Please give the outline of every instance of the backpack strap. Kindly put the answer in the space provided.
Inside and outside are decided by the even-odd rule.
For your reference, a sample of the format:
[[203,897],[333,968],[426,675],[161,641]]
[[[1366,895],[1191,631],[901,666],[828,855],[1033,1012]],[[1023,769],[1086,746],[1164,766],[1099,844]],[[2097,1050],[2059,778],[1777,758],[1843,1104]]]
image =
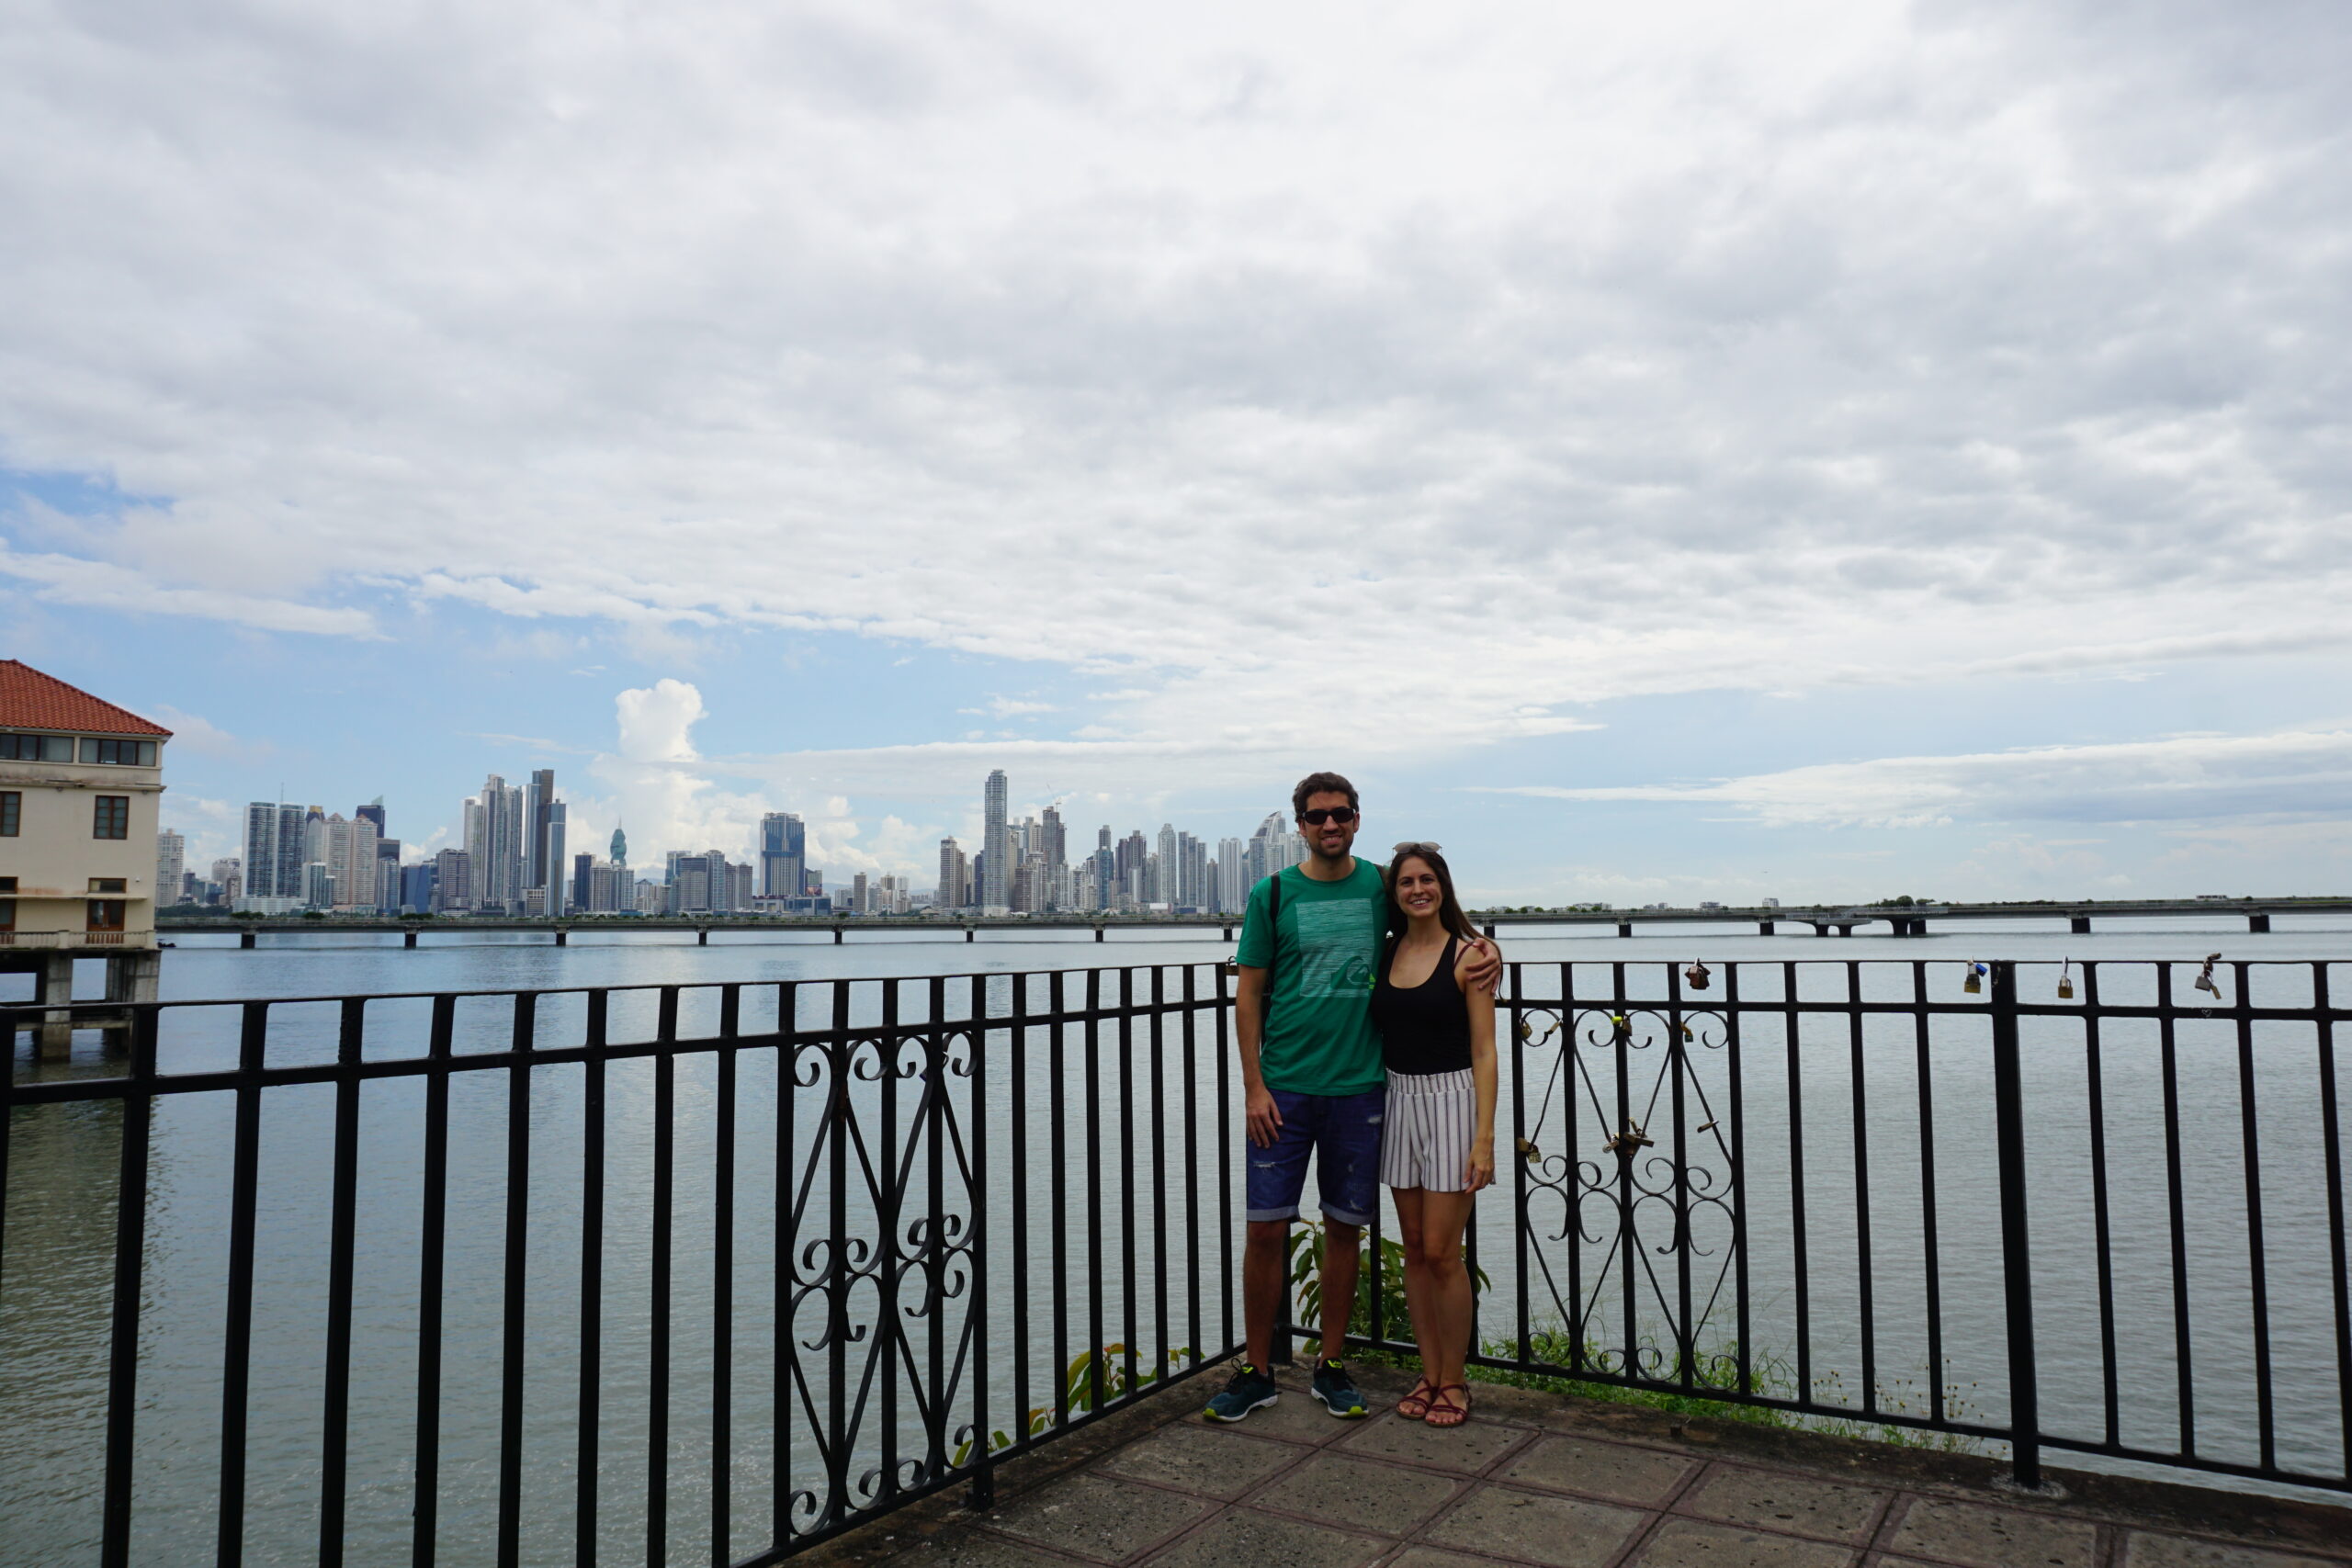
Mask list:
[[1272,946],[1266,981],[1261,996],[1261,1044],[1262,1045],[1272,1010],[1274,988],[1280,956],[1279,939],[1279,918],[1281,907],[1281,872],[1279,868],[1270,878],[1268,907],[1269,931]]

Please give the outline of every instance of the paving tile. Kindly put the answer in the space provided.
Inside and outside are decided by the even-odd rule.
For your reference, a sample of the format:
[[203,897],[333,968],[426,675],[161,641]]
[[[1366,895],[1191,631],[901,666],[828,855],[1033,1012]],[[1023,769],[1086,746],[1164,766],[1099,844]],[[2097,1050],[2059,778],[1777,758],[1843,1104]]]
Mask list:
[[1515,1482],[1579,1493],[1642,1506],[1657,1506],[1698,1465],[1697,1461],[1676,1455],[1620,1444],[1571,1437],[1547,1436],[1510,1461],[1500,1475]]
[[1814,1540],[1803,1540],[1737,1527],[1682,1518],[1668,1518],[1634,1561],[1635,1568],[1848,1568],[1857,1558],[1854,1548]]
[[1304,1390],[1284,1387],[1275,1405],[1254,1411],[1240,1423],[1229,1424],[1208,1421],[1204,1416],[1193,1418],[1196,1424],[1213,1430],[1246,1431],[1258,1436],[1322,1444],[1364,1426],[1374,1417],[1344,1420],[1332,1416]]
[[1458,1547],[1554,1568],[1596,1568],[1619,1551],[1643,1524],[1645,1517],[1637,1511],[1613,1506],[1488,1484],[1482,1487],[1426,1530],[1424,1539],[1434,1544]]
[[1390,1416],[1371,1419],[1342,1439],[1340,1447],[1370,1457],[1387,1458],[1465,1472],[1476,1472],[1529,1436],[1528,1429],[1475,1419],[1457,1428],[1437,1428]]
[[1256,1485],[1285,1465],[1297,1461],[1305,1450],[1295,1444],[1263,1439],[1220,1426],[1179,1421],[1117,1450],[1096,1467],[1097,1472],[1160,1483],[1228,1501]]
[[2342,1568],[2339,1562],[2179,1537],[2132,1531],[2120,1561],[2123,1568]]
[[1061,1563],[1077,1560],[1046,1556],[1033,1543],[1012,1541],[977,1532],[964,1532],[954,1537],[924,1542],[886,1560],[888,1568],[1033,1568],[1041,1563]]
[[1989,1506],[1925,1498],[1911,1505],[1889,1547],[1897,1553],[1912,1553],[1976,1568],[2090,1568],[2097,1559],[2097,1531],[2093,1525]]
[[995,1529],[1102,1561],[1118,1562],[1209,1512],[1215,1505],[1171,1493],[1091,1473],[1062,1479],[990,1513],[987,1522]]
[[1419,1545],[1410,1547],[1388,1562],[1385,1568],[1497,1568],[1496,1559],[1476,1556]]
[[1252,1568],[1362,1568],[1389,1548],[1390,1542],[1245,1508],[1231,1508],[1147,1560],[1150,1568],[1231,1568],[1238,1563]]
[[1287,1473],[1252,1499],[1254,1505],[1303,1514],[1335,1523],[1395,1534],[1405,1534],[1427,1518],[1453,1495],[1457,1483],[1448,1477],[1363,1460],[1337,1451],[1324,1451]]
[[1857,1544],[1866,1539],[1888,1495],[1883,1492],[1785,1473],[1735,1468],[1717,1468],[1678,1505],[1679,1510],[1717,1520]]

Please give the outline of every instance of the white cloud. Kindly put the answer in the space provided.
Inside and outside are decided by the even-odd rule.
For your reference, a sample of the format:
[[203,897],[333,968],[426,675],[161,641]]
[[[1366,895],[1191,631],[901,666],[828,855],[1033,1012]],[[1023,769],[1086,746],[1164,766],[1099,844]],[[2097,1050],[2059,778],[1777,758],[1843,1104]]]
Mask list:
[[[761,816],[774,808],[769,794],[724,791],[714,775],[743,772],[737,763],[715,763],[699,754],[692,731],[707,715],[700,691],[690,682],[665,677],[650,687],[624,690],[616,697],[616,741],[615,751],[596,754],[588,770],[607,793],[575,795],[570,802],[570,825],[579,845],[601,852],[612,827],[624,824],[638,851],[719,849],[739,861],[752,854]],[[865,837],[865,822],[846,794],[826,795],[821,810],[803,813],[808,862],[837,881],[859,872],[916,874],[934,861],[939,830],[885,815],[870,840]]]
[[373,638],[379,637],[372,617],[362,610],[314,605],[252,595],[223,589],[175,587],[159,584],[139,570],[67,555],[16,551],[0,538],[0,572],[41,585],[33,595],[43,602],[104,610],[108,613],[155,614],[222,620],[263,630]]
[[174,732],[170,746],[175,752],[187,750],[222,759],[253,760],[269,754],[268,742],[245,742],[198,716],[167,705],[150,705],[146,716]]
[[580,641],[544,622],[603,622],[640,656],[684,670],[739,626],[825,630],[1069,667],[1110,688],[1090,735],[1236,758],[1332,744],[1421,755],[1578,728],[1581,704],[1643,694],[2117,670],[2197,657],[2340,657],[2352,487],[2339,379],[2347,32],[2324,6],[2278,12],[2258,28],[2186,6],[2120,30],[2090,6],[1688,0],[1642,6],[1262,7],[1218,0],[1163,14],[1006,2],[954,8],[682,1],[589,25],[552,0],[372,11],[130,3],[19,17],[0,82],[18,107],[0,200],[39,243],[0,256],[0,457],[19,468],[92,473],[163,502],[94,520],[51,517],[0,566],[57,601],[362,637],[379,628],[336,596],[360,583],[541,624],[517,646],[577,665]]
[[1577,788],[1547,785],[1497,786],[1481,791],[1579,802],[1653,801],[1724,807],[1738,816],[1771,826],[1815,824],[1915,828],[2029,819],[2120,824],[2290,819],[2339,815],[2352,784],[2352,730],[2329,729],[2240,736],[2187,735],[2111,744],[2042,747],[1964,755],[1899,757],[1823,764],[1698,784]]

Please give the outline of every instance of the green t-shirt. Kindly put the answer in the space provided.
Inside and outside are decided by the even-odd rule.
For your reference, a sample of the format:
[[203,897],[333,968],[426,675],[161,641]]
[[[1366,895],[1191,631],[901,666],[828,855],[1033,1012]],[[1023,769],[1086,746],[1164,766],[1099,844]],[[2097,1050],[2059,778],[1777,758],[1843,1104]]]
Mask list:
[[1267,907],[1272,878],[1260,880],[1250,895],[1236,957],[1239,965],[1268,969],[1272,1009],[1261,1050],[1261,1071],[1267,1087],[1289,1092],[1337,1096],[1365,1092],[1385,1083],[1382,1052],[1369,1006],[1376,972],[1384,895],[1379,868],[1359,857],[1350,876],[1332,882],[1315,881],[1295,866],[1283,871],[1278,931],[1270,929]]

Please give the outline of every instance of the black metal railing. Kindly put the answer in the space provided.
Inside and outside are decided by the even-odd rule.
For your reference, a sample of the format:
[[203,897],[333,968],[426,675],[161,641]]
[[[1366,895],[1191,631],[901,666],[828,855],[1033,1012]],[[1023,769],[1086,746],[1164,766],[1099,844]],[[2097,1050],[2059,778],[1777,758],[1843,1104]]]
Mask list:
[[[109,1347],[91,1534],[101,1562],[186,1558],[188,1519],[210,1515],[216,1562],[314,1550],[317,1561],[772,1562],[928,1493],[961,1483],[985,1503],[994,1464],[1193,1374],[1234,1350],[1232,1136],[1222,989],[1214,965],[1176,970],[132,1005],[119,1077],[15,1077],[6,1090],[9,1194],[27,1190],[28,1117],[110,1107],[116,1119],[78,1132],[119,1138],[110,1303],[90,1333]],[[209,1423],[154,1429],[153,1372],[162,1237],[187,1212],[156,1213],[153,1173],[164,1167],[227,1213]],[[256,1352],[287,1372],[305,1320],[323,1320],[315,1352],[315,1498],[289,1507],[290,1474],[254,1472]],[[413,1343],[406,1412],[355,1388],[357,1275],[407,1247],[414,1304],[374,1322],[377,1338]],[[49,1252],[0,1231],[0,1298],[31,1305]],[[300,1231],[306,1201],[322,1215],[323,1269],[305,1271],[264,1246],[270,1221]],[[532,1485],[567,1453],[571,1519],[555,1521]],[[184,1490],[198,1432],[219,1464],[209,1495]],[[290,1122],[273,1102],[331,1094],[331,1113]],[[55,1008],[0,1017],[10,1037],[55,1022]],[[273,1139],[299,1143],[274,1188],[262,1176]],[[267,1423],[311,1425],[278,1392]],[[84,1022],[119,1021],[120,1004],[76,1006]],[[227,1100],[229,1125],[175,1111]],[[472,1430],[465,1463],[447,1451],[459,1427]],[[570,1404],[549,1411],[532,1398],[560,1387]],[[266,1521],[251,1511],[265,1491],[280,1505]],[[707,1517],[681,1517],[686,1491]],[[372,1528],[354,1517],[372,1491]]]
[[[130,1016],[120,1055],[11,1073],[0,1123],[0,1331],[34,1314],[106,1397],[85,1424],[14,1428],[59,1473],[100,1480],[36,1519],[65,1559],[186,1561],[188,1520],[209,1517],[217,1560],[772,1562],[922,1495],[959,1484],[985,1503],[994,1464],[1193,1375],[1238,1349],[1238,1145],[1226,976],[1215,964],[1001,976],[76,1007],[90,1021]],[[2329,964],[2211,965],[2184,1000],[2192,965],[2120,964],[2055,966],[1739,962],[1711,975],[1651,963],[1512,965],[1500,1082],[1509,1170],[1473,1224],[1481,1365],[2009,1448],[2021,1483],[2038,1484],[2044,1448],[2346,1491],[2352,1359],[2335,1005]],[[111,1221],[35,1201],[103,1147],[113,1160]],[[1364,1344],[1411,1352],[1374,1245]],[[9,1038],[54,1021],[54,1008],[0,1017]]]
[[[1506,1247],[1504,1332],[1494,1332],[1493,1289],[1482,1302],[1477,1363],[1532,1374],[1762,1406],[1854,1427],[2007,1446],[2020,1483],[2040,1485],[2042,1449],[2352,1491],[2352,1305],[2335,1030],[2352,1015],[2333,1001],[2328,964],[1740,963],[1714,974],[1657,964],[1512,964],[1499,1122],[1515,1131],[1518,1157],[1467,1241]],[[1408,1354],[1409,1337],[1378,1322],[1363,1342]],[[2021,999],[2021,974],[2050,987],[2049,999]],[[1379,1247],[1368,1295],[1384,1296]]]

